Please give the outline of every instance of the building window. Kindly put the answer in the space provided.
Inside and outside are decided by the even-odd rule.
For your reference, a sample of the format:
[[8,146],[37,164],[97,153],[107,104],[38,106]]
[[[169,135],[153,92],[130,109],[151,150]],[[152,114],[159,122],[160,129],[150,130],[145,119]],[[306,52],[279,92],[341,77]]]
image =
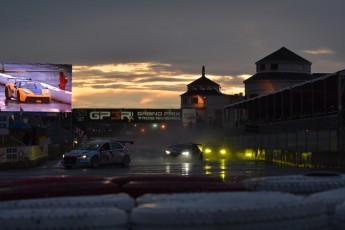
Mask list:
[[261,64],[260,67],[260,69],[261,71],[265,70],[265,64]]
[[198,98],[196,97],[192,98],[191,99],[191,103],[194,104],[198,104]]
[[271,64],[271,70],[278,70],[278,64]]

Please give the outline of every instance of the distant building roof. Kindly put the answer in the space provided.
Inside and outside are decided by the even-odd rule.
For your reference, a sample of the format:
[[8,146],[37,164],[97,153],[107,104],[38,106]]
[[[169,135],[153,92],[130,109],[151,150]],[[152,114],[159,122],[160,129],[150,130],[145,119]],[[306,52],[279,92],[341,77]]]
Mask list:
[[284,47],[283,47],[278,50],[267,56],[261,59],[254,64],[256,64],[264,62],[301,62],[305,63],[312,64],[312,63],[298,55]]
[[194,95],[211,96],[215,96],[219,95],[223,96],[227,94],[224,94],[217,90],[213,89],[214,90],[190,90],[180,95],[181,96],[190,96]]
[[219,86],[219,84],[218,84],[204,76],[201,76],[201,77],[194,81],[189,84],[188,85],[188,86],[199,85],[206,85],[204,86],[214,85]]
[[280,80],[299,81],[306,81],[315,78],[312,74],[304,73],[298,73],[280,72],[260,72],[262,73],[257,73],[255,74],[251,77],[245,80],[244,83],[249,82],[247,81],[252,81],[271,80]]
[[196,80],[187,85],[188,86],[218,86],[220,85],[211,80],[206,77],[205,76],[205,68],[203,65],[202,70],[202,76]]

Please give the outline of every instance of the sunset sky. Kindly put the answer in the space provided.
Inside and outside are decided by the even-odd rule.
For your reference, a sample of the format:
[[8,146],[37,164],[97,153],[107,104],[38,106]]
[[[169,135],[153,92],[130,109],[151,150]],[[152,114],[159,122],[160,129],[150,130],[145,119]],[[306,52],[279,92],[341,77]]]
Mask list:
[[37,0],[28,1],[12,0],[0,0],[0,11],[1,32],[0,41],[0,62],[73,64],[72,108],[180,108],[180,95],[186,91],[186,85],[200,77],[202,65],[206,67],[206,76],[220,85],[223,93],[230,94],[244,93],[243,81],[255,73],[255,62],[284,46],[313,63],[311,72],[334,72],[345,69],[345,48],[344,44],[345,30],[345,0],[292,0],[288,1],[272,0],[137,0],[75,0],[71,1]]

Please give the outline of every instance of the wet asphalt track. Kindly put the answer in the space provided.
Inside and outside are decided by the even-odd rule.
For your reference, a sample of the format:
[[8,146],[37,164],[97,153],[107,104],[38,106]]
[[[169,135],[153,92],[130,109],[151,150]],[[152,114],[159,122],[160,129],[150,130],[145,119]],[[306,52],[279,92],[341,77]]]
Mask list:
[[130,167],[126,168],[119,165],[110,165],[95,169],[87,168],[80,168],[66,169],[62,166],[60,157],[43,163],[35,168],[7,170],[0,170],[0,182],[10,181],[20,179],[47,176],[97,176],[109,178],[119,176],[142,175],[150,175],[154,174],[163,175],[168,174],[173,175],[196,176],[210,176],[219,177],[225,181],[234,182],[238,182],[244,179],[256,177],[283,175],[292,175],[301,174],[316,170],[309,168],[301,168],[274,164],[262,161],[256,161],[240,159],[223,159],[205,160],[202,162],[194,162],[178,160],[167,160],[162,153],[155,151],[132,151],[132,161]]

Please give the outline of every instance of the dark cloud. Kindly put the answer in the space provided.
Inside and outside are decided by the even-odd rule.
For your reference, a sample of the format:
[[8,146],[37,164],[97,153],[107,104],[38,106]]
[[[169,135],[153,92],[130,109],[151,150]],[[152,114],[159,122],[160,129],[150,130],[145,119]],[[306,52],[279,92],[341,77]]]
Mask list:
[[[345,63],[345,49],[343,45],[345,16],[343,12],[345,1],[339,0],[326,1],[322,0],[296,0],[286,1],[264,0],[233,1],[221,0],[214,1],[202,0],[144,0],[140,1],[128,0],[97,0],[52,1],[38,0],[33,1],[3,0],[0,9],[1,31],[0,41],[1,47],[0,60],[11,62],[33,62],[66,63],[75,65],[113,63],[142,62],[153,62],[171,64],[176,71],[199,75],[201,66],[206,65],[208,74],[225,75],[235,75],[255,72],[254,62],[284,46],[297,53],[302,54],[314,64],[313,71],[322,72],[338,71],[332,63]],[[320,56],[303,54],[303,50],[319,49],[321,46],[336,51],[334,54],[322,57],[323,61],[321,66],[317,66]],[[156,65],[157,70],[171,69],[173,67]]]

